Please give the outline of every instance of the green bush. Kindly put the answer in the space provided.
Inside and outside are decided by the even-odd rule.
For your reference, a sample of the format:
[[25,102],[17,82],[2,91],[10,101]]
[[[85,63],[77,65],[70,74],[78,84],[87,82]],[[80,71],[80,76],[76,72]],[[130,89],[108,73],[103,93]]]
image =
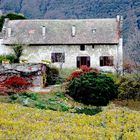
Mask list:
[[2,62],[5,58],[5,56],[4,55],[0,55],[0,63],[2,63]]
[[113,80],[109,77],[108,77],[104,74],[98,74],[94,72],[90,72],[82,75],[78,78],[75,78],[69,82],[67,89],[67,94],[74,98],[75,100],[85,104],[90,105],[88,104],[99,106],[107,105],[108,104],[110,100],[115,99],[113,98],[117,97],[117,87],[115,85]]
[[117,84],[118,84],[120,80],[120,77],[122,76],[119,76],[115,73],[106,73],[106,76],[110,77],[111,78],[112,78],[116,85]]
[[140,75],[128,75],[130,76],[125,76],[121,77],[121,79],[119,83],[119,86],[118,91],[119,91],[118,98],[121,99],[135,99],[133,100],[138,99],[139,101],[140,97]]
[[101,107],[91,108],[83,107],[85,108],[75,108],[76,112],[74,113],[83,114],[90,115],[94,115],[102,111]]
[[15,55],[11,54],[10,54],[6,56],[6,59],[10,60],[10,63],[14,63],[15,57]]
[[9,55],[0,55],[0,62],[1,64],[3,60],[9,60],[11,64],[12,63],[13,63],[15,59],[15,55],[11,54],[7,54]]
[[16,100],[21,97],[22,98],[27,99],[25,98],[30,98],[32,100],[36,100],[34,101],[38,100],[39,96],[37,93],[29,92],[22,92],[18,94],[12,94],[10,97],[11,100]]
[[28,92],[25,92],[21,93],[21,96],[24,96],[25,98],[29,98],[33,100],[37,100],[38,98],[38,94],[36,93]]
[[57,81],[61,80],[60,79],[59,74],[59,70],[57,68],[53,67],[49,68],[48,67],[47,76],[47,82],[49,85],[53,85],[57,83]]
[[10,97],[11,100],[14,101],[18,99],[19,95],[15,94],[12,94]]
[[41,109],[47,109],[47,105],[46,104],[41,102],[37,102],[35,105],[36,108]]
[[40,109],[52,110],[56,111],[60,111],[64,112],[69,111],[70,108],[68,104],[64,101],[66,97],[65,96],[64,94],[59,92],[55,95],[54,94],[51,98],[48,94],[49,98],[44,95],[41,95],[37,93],[31,92],[22,92],[18,94],[13,94],[9,96],[9,102],[12,103],[18,103],[24,105],[24,106],[33,107]]

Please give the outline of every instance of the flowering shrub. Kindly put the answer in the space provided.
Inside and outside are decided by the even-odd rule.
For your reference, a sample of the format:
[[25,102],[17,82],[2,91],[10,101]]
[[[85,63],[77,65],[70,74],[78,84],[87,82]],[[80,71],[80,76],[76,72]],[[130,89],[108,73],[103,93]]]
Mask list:
[[11,77],[4,82],[4,85],[12,90],[12,92],[16,91],[25,90],[26,89],[31,85],[26,79],[19,76],[13,76]]
[[78,78],[82,75],[86,73],[92,72],[97,73],[99,73],[99,70],[95,68],[91,68],[85,65],[83,65],[80,67],[81,68],[73,72],[72,73],[67,79],[67,81],[70,81],[74,79],[74,78]]
[[92,72],[99,73],[99,70],[98,69],[89,67],[85,65],[82,65],[80,68],[83,72],[84,73]]
[[72,73],[67,79],[67,81],[70,81],[74,79],[75,78],[79,78],[83,73],[83,71],[81,70],[77,70],[73,72]]
[[0,107],[0,140],[10,139],[27,140],[29,139],[34,140],[40,140],[44,139],[49,140],[98,140],[139,140],[140,136],[140,112],[133,111],[123,108],[110,107],[104,111],[94,116],[88,116],[83,114],[81,115],[68,113],[64,113],[55,111],[34,109],[32,108],[23,107],[17,104],[2,104],[1,102]]

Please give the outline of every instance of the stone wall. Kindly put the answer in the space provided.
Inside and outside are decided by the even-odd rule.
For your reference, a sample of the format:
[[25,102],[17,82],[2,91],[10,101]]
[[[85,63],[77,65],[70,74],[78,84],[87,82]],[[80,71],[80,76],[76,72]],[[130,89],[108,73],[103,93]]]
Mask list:
[[25,78],[26,79],[30,81],[31,81],[33,86],[42,86],[42,68],[41,70],[42,64],[1,64],[0,67],[0,82],[2,82],[6,80],[8,78],[15,75],[17,76],[18,75]]

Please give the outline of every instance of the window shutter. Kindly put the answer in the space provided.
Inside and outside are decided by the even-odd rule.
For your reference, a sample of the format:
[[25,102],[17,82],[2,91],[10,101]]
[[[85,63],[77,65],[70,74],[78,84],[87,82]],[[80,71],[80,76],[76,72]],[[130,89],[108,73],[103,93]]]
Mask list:
[[90,67],[90,57],[87,57],[87,66]]
[[81,67],[80,66],[80,57],[77,57],[77,68]]

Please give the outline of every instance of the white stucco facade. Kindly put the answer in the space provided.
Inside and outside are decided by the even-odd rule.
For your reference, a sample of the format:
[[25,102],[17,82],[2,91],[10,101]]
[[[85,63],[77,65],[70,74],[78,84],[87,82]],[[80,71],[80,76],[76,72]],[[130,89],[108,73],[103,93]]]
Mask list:
[[[96,68],[100,69],[104,71],[113,71],[114,73],[118,64],[120,70],[121,68],[122,70],[123,60],[123,54],[122,39],[120,39],[120,43],[115,45],[85,45],[85,50],[83,51],[80,50],[80,45],[57,45],[31,46],[24,46],[23,53],[20,59],[21,60],[28,60],[28,63],[41,63],[43,59],[51,62],[51,57],[52,53],[64,53],[65,55],[65,61],[63,64],[61,63],[57,62],[55,63],[51,63],[52,66],[55,66],[59,68],[61,64],[63,68],[77,68],[77,59],[78,55],[80,57],[84,56],[86,57],[90,57],[90,66]],[[113,66],[100,66],[100,57],[103,56],[113,56]],[[0,41],[0,55],[5,55],[13,53],[12,47],[11,46],[7,46],[2,44],[2,38]]]
[[10,46],[3,45],[3,39],[0,39],[0,55],[6,55],[12,53],[13,53],[12,47]]
[[[91,67],[95,67],[100,69],[110,71],[114,71],[114,68],[117,63],[122,63],[122,59],[120,59],[120,57],[122,57],[121,53],[122,55],[121,49],[118,49],[120,47],[117,45],[94,45],[94,48],[93,45],[85,45],[85,50],[83,51],[80,50],[80,45],[48,45],[46,46],[25,46],[24,49],[23,54],[20,59],[22,60],[26,59],[30,63],[39,63],[43,61],[41,60],[47,60],[51,61],[51,54],[54,53],[64,53],[65,55],[65,61],[63,64],[63,68],[76,68],[77,66],[77,57],[80,56],[89,56],[90,58],[90,65]],[[114,66],[100,66],[100,57],[102,56],[113,56],[113,62]],[[59,67],[61,63],[57,62],[56,63],[52,63],[52,65]],[[121,61],[118,61],[118,57],[120,60]],[[119,52],[117,51],[119,50]]]

